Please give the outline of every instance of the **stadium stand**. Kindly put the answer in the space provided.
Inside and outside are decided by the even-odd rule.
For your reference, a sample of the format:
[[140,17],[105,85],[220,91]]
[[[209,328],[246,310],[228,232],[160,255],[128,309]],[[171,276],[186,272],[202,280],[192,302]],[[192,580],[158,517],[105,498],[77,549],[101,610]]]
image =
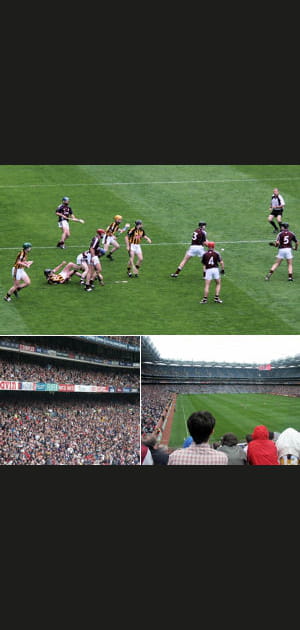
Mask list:
[[35,337],[0,337],[0,465],[140,465],[140,338],[117,338],[101,338],[101,342],[90,338],[65,336]]
[[222,364],[208,361],[176,361],[162,358],[148,337],[144,336],[141,340],[141,432],[142,440],[151,432],[159,431],[161,443],[167,445],[169,436],[167,430],[169,413],[175,410],[177,394],[238,393],[256,393],[300,397],[300,355],[278,360],[266,365],[223,362]]

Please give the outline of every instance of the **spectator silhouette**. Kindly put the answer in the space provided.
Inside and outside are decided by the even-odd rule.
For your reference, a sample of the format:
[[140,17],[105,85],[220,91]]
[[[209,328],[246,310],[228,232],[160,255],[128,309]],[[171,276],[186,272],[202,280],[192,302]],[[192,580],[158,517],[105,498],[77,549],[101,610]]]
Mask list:
[[282,465],[294,464],[299,465],[300,461],[300,432],[290,427],[283,431],[279,436],[276,442],[277,451],[278,451],[279,464]]
[[252,434],[252,440],[249,442],[247,450],[247,459],[250,465],[279,465],[277,449],[275,442],[269,438],[269,430],[263,425],[257,425]]
[[187,428],[194,442],[187,448],[182,448],[174,450],[169,456],[168,465],[228,465],[228,455],[212,448],[209,443],[209,439],[213,432],[216,421],[213,415],[207,411],[199,411],[191,414],[187,421]]
[[143,439],[143,444],[147,446],[151,453],[154,465],[167,465],[168,461],[169,455],[167,451],[163,446],[158,443],[157,436],[153,433]]
[[226,453],[228,457],[228,465],[247,465],[247,456],[243,448],[238,445],[238,437],[233,433],[229,432],[224,434],[221,440],[221,446],[216,450]]

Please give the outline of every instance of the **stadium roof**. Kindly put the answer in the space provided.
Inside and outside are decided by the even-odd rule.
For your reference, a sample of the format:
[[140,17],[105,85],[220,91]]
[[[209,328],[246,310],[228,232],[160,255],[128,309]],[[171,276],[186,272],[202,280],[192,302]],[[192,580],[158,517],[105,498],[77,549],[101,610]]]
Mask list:
[[[144,336],[141,342],[141,359],[142,363],[153,364],[163,366],[178,366],[182,367],[186,366],[221,367],[229,367],[231,366],[244,368],[249,367],[254,368],[270,364],[274,367],[282,368],[287,367],[299,367],[300,363],[300,353],[290,356],[285,356],[266,361],[241,360],[237,361],[231,360],[215,360],[202,358],[190,360],[184,359],[164,358],[158,350],[155,344],[150,337]],[[259,349],[265,338],[259,335],[258,338],[250,339],[250,343],[255,341],[258,345],[257,348]],[[283,337],[276,337],[276,343],[274,349],[274,356],[280,348],[280,342]],[[176,346],[176,335],[175,340],[170,336],[171,349],[169,353],[172,353],[172,348]],[[218,344],[218,338],[214,337],[213,342],[207,337],[203,338],[210,343],[214,343]],[[238,340],[242,347],[243,337],[238,335]],[[206,356],[210,352],[202,352]],[[177,337],[177,342],[180,340]],[[297,347],[297,342],[294,347]],[[284,342],[283,347],[284,350]]]

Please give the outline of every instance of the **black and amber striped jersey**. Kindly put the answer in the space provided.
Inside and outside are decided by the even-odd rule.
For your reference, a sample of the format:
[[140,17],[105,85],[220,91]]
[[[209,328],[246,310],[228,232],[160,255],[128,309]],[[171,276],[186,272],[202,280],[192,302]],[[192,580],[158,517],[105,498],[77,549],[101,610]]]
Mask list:
[[116,221],[114,221],[106,228],[105,232],[104,241],[105,242],[106,235],[107,236],[111,236],[115,235],[116,236],[118,231],[120,230],[120,223]]
[[50,284],[60,284],[65,283],[65,279],[61,274],[51,273],[48,277],[47,283],[48,282]]
[[145,236],[146,236],[144,228],[134,227],[130,229],[129,230],[127,234],[129,241],[130,244],[140,244],[141,239]]
[[27,260],[27,253],[23,248],[18,254],[14,264],[14,268],[17,269],[23,268],[23,265],[19,263],[26,262]]

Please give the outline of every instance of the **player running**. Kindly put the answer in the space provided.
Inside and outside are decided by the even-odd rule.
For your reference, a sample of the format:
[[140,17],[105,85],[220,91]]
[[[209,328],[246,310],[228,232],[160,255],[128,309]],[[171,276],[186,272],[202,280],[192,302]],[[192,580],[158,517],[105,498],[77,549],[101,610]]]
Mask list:
[[78,272],[79,266],[72,262],[66,263],[66,261],[63,261],[53,269],[48,269],[50,268],[44,270],[44,274],[47,280],[48,284],[62,284],[67,283],[74,274],[81,278],[81,273]]
[[[117,240],[117,236],[121,234],[127,230],[130,226],[129,222],[125,224],[124,228],[119,227],[123,217],[120,215],[116,215],[113,222],[106,228],[102,241],[103,246],[106,253],[106,257],[110,259],[110,260],[114,260],[112,255],[116,250],[120,248],[120,245]],[[112,247],[111,251],[108,250]]]
[[182,270],[187,261],[192,257],[198,257],[202,260],[202,257],[205,252],[204,245],[207,245],[205,226],[206,228],[206,222],[200,221],[197,227],[193,233],[192,236],[191,244],[184,257],[180,264],[178,266],[175,272],[171,274],[171,277],[177,277]]
[[[130,277],[138,277],[138,272],[141,266],[143,259],[143,255],[142,250],[140,242],[143,237],[151,245],[152,241],[146,234],[141,220],[136,220],[134,227],[130,228],[127,233],[125,237],[126,247],[129,254],[129,260],[127,266],[127,275]],[[135,257],[137,257],[137,261],[135,264]]]
[[[298,241],[294,233],[289,230],[289,224],[285,222],[281,224],[282,228],[280,232],[277,237],[276,242],[270,242],[269,244],[272,246],[278,247],[278,253],[276,257],[276,261],[273,265],[268,273],[265,277],[265,280],[269,280],[274,272],[281,263],[284,258],[287,262],[288,270],[288,281],[293,281],[293,258],[292,249],[297,250],[298,248]],[[294,249],[292,245],[293,241],[295,244]]]
[[33,263],[32,259],[31,261],[27,261],[28,252],[31,250],[32,246],[30,242],[25,242],[22,247],[22,251],[18,252],[13,268],[12,266],[12,275],[14,283],[12,287],[8,291],[4,298],[5,301],[10,302],[11,300],[11,295],[14,294],[16,298],[19,298],[19,294],[20,290],[25,288],[30,285],[31,281],[25,269],[28,269]]
[[58,226],[62,231],[62,235],[61,240],[57,243],[57,247],[65,249],[65,243],[66,239],[70,237],[70,229],[69,222],[70,220],[84,224],[84,220],[82,219],[76,218],[69,204],[69,197],[63,197],[62,202],[56,209],[56,215],[58,218]]
[[[205,279],[204,292],[203,299],[199,302],[203,304],[207,303],[210,285],[212,280],[215,280],[216,287],[215,292],[214,302],[219,303],[223,303],[219,296],[221,287],[221,281],[220,274],[225,274],[224,266],[224,262],[219,252],[214,251],[215,243],[211,241],[207,242],[208,250],[204,253],[202,258],[202,262],[206,269],[205,274]],[[221,272],[219,269],[219,263],[221,266]]]

